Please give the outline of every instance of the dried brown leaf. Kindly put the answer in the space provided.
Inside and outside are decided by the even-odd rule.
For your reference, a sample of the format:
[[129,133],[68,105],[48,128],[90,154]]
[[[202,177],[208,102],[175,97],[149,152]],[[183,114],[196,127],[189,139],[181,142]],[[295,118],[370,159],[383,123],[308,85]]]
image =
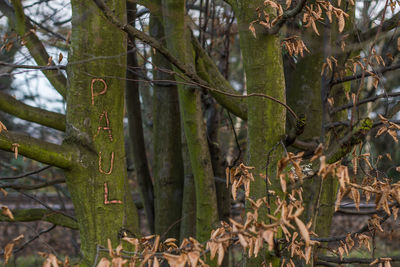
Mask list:
[[2,212],[2,214],[8,217],[12,220],[14,220],[14,217],[10,209],[6,206],[1,206]]
[[167,253],[163,253],[164,258],[169,262],[167,263],[171,266],[178,267],[185,267],[186,262],[187,260],[187,256],[184,254],[178,255],[180,256]]
[[108,259],[103,257],[103,259],[102,257],[99,263],[98,263],[97,267],[110,267],[111,263]]
[[5,125],[0,121],[0,133],[3,131],[7,131],[7,129]]
[[256,38],[256,34],[255,29],[253,24],[255,23],[254,22],[250,23],[249,28],[249,29],[254,37],[255,38]]
[[297,217],[294,218],[296,225],[297,223],[298,229],[299,227],[300,234],[304,240],[305,241],[305,245],[308,246],[310,245],[310,236],[308,230],[303,222]]
[[1,188],[0,187],[0,192],[2,192],[5,198],[6,196],[7,198],[8,193],[5,189]]
[[344,30],[345,24],[345,19],[343,13],[344,12],[341,12],[338,17],[338,22],[339,32],[342,32]]

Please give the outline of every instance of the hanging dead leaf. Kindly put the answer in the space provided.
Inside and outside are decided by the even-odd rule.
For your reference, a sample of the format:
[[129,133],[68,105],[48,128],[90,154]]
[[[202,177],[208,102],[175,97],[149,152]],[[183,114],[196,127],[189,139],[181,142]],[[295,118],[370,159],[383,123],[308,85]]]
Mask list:
[[112,259],[112,266],[115,267],[123,267],[128,261],[127,259],[123,259],[122,257],[116,257]]
[[399,52],[400,50],[400,37],[398,37],[397,40],[397,48]]
[[53,58],[51,55],[48,59],[47,67],[48,66],[50,66],[53,62]]
[[23,235],[19,235],[19,236],[15,238],[9,243],[5,246],[4,251],[4,261],[6,265],[12,255],[14,246],[20,242],[24,237]]
[[295,217],[294,219],[296,224],[297,224],[298,228],[299,228],[300,234],[304,240],[305,241],[305,245],[308,246],[310,245],[310,236],[308,231],[305,225],[299,218]]
[[8,193],[5,189],[1,188],[0,187],[0,191],[3,193],[4,197],[7,197]]
[[187,260],[187,256],[184,254],[178,255],[180,256],[167,253],[163,253],[164,258],[169,262],[167,263],[171,266],[178,267],[185,267],[186,262]]
[[191,265],[191,267],[196,267],[200,257],[200,252],[196,251],[192,251],[187,254],[189,259],[189,261]]
[[13,143],[11,149],[14,153],[15,160],[16,159],[18,158],[18,150],[19,144],[17,143]]
[[43,264],[43,267],[59,267],[59,264],[57,259],[55,255],[51,254],[50,254],[46,256],[46,259]]
[[342,32],[344,30],[345,24],[345,19],[343,13],[344,12],[341,12],[338,17],[338,24],[339,32]]
[[3,131],[7,131],[7,129],[5,125],[0,121],[0,133]]
[[97,267],[110,267],[111,263],[107,258],[101,258],[100,262],[98,263]]
[[6,206],[1,206],[2,212],[2,214],[8,217],[12,220],[14,220],[14,217],[10,209]]
[[68,45],[70,40],[71,34],[73,32],[69,31],[68,31],[65,42],[66,45]]
[[255,23],[253,22],[251,23],[250,24],[249,29],[254,37],[255,38],[256,38],[256,34],[255,29],[253,24]]
[[59,53],[58,62],[60,64],[63,58],[63,57],[62,53]]

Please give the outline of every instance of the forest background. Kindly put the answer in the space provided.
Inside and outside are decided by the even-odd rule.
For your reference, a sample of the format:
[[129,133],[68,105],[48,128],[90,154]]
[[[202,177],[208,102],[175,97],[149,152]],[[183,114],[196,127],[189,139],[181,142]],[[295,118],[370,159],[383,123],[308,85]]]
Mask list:
[[[176,266],[180,264],[240,266],[319,264],[394,264],[399,260],[398,251],[389,240],[398,237],[396,222],[400,195],[397,135],[400,109],[397,74],[400,45],[397,27],[400,16],[399,1],[324,1],[320,0],[274,1],[177,1],[173,0],[123,1],[0,0],[1,23],[0,94],[0,146],[1,150],[0,175],[4,260],[8,264],[31,266],[43,262],[54,266],[74,264],[108,266],[110,260],[118,266],[134,261]],[[350,221],[348,229],[338,229],[332,223],[333,216],[341,223]],[[37,252],[31,244],[40,245],[41,258],[21,253],[25,251]]]

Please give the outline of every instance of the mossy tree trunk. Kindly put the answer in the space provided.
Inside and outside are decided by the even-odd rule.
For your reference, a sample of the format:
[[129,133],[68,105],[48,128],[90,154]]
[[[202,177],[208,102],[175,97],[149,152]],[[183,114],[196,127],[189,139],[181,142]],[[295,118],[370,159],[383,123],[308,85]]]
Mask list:
[[[347,56],[343,54],[332,54],[331,48],[340,51],[337,42],[337,24],[335,20],[332,24],[327,23],[324,28],[319,25],[319,31],[322,36],[318,37],[310,28],[301,35],[312,54],[307,54],[296,63],[294,68],[288,66],[286,74],[287,86],[287,101],[290,107],[292,107],[296,113],[305,113],[307,121],[304,132],[299,139],[308,142],[313,140],[317,140],[323,143],[327,151],[343,136],[343,132],[337,132],[333,134],[324,130],[324,124],[331,121],[338,121],[345,120],[347,115],[346,111],[330,116],[328,108],[327,97],[333,97],[335,106],[345,102],[344,94],[345,90],[350,90],[350,82],[330,88],[329,81],[328,81],[330,73],[326,76],[321,76],[321,71],[322,65],[326,58],[333,55],[341,65]],[[304,190],[303,196],[305,209],[304,216],[304,221],[308,221],[313,218],[313,227],[315,232],[320,236],[329,236],[331,224],[333,216],[337,190],[337,180],[330,178],[323,181],[316,175],[313,179],[304,182],[303,186]],[[354,7],[349,7],[350,9],[345,12],[351,16],[350,20],[346,20],[345,32],[352,29],[354,24]],[[330,91],[330,95],[326,94]]]
[[[127,56],[127,72],[126,90],[125,94],[129,129],[129,142],[135,167],[136,177],[139,187],[141,197],[145,211],[150,232],[154,232],[154,191],[150,173],[150,170],[147,158],[142,120],[142,116],[139,89],[139,82],[140,78],[137,73],[140,72],[138,64],[135,42],[134,38],[128,41],[128,48],[129,52]],[[129,23],[134,25],[136,20],[136,4],[132,3],[127,3],[127,18]]]
[[[195,88],[178,83],[179,100],[181,113],[181,117],[183,121],[185,135],[187,142],[194,179],[196,192],[196,214],[197,218],[196,225],[196,237],[201,242],[209,239],[211,231],[216,225],[218,218],[216,192],[210,154],[208,148],[206,136],[206,130],[203,118],[200,90]],[[185,1],[175,0],[162,0],[163,11],[163,15],[167,45],[170,52],[178,58],[194,71],[193,56],[193,51],[191,44],[190,35],[186,28],[185,17]],[[183,80],[180,78],[176,78],[178,82]],[[174,71],[179,72],[175,67]]]
[[[79,151],[76,160],[76,165],[66,172],[67,178],[67,183],[74,205],[79,227],[83,259],[82,266],[93,265],[98,245],[107,246],[107,239],[111,239],[114,248],[119,244],[121,232],[138,233],[137,214],[128,186],[123,133],[124,97],[126,62],[126,38],[124,34],[115,31],[114,27],[101,15],[101,11],[90,1],[71,0],[73,14],[72,25],[71,51],[69,57],[69,62],[73,63],[68,68],[69,87],[67,99],[67,129],[64,143],[71,145]],[[126,22],[126,7],[124,1],[107,1],[120,19]],[[77,62],[91,58],[95,59],[79,63]],[[102,59],[96,57],[109,57]]]
[[[306,29],[301,35],[303,40],[311,52],[311,54],[305,54],[305,56],[299,59],[297,63],[288,58],[286,62],[285,74],[287,89],[287,104],[298,114],[305,113],[306,121],[306,125],[303,134],[297,138],[300,140],[312,144],[323,142],[323,117],[322,84],[321,69],[324,59],[324,54],[323,47],[324,37],[319,37],[314,33],[312,29]],[[306,222],[315,217],[316,211],[317,196],[321,186],[321,179],[316,176],[311,179],[304,181],[303,185],[304,191],[303,195],[305,211],[304,211],[302,220]],[[329,226],[328,218],[321,218],[321,223]],[[327,34],[327,30],[321,32]]]
[[[262,93],[273,97],[285,103],[285,86],[284,73],[280,42],[278,37],[259,33],[256,38],[252,34],[249,29],[250,23],[257,19],[256,8],[263,6],[263,1],[259,0],[255,1],[245,0],[240,0],[235,10],[238,22],[240,41],[246,79],[246,86],[248,94],[253,93]],[[281,140],[285,133],[286,111],[281,105],[266,99],[258,97],[251,97],[247,99],[248,107],[248,165],[255,167],[254,175],[255,181],[251,183],[250,196],[253,199],[261,198],[266,196],[266,185],[265,180],[259,174],[265,174],[268,153]],[[282,150],[279,145],[270,155],[268,171],[268,175],[271,179],[272,185],[269,189],[280,191],[277,178],[273,180],[277,162],[282,157]],[[262,256],[257,258],[248,259],[246,266],[261,266],[264,260]],[[266,209],[260,211],[260,220],[265,220],[267,211]],[[266,261],[272,261],[274,265],[279,263],[279,259],[272,257]]]
[[[107,21],[93,2],[87,1],[71,0],[73,17],[72,22],[71,50],[69,54],[67,102],[66,115],[47,112],[46,116],[52,116],[60,121],[54,124],[47,123],[48,118],[41,119],[37,114],[43,110],[25,105],[20,101],[16,101],[16,105],[22,109],[34,112],[34,119],[26,115],[26,119],[63,131],[65,128],[65,136],[62,146],[17,133],[4,131],[0,133],[0,149],[10,152],[18,145],[18,153],[29,158],[60,168],[65,171],[67,185],[74,205],[76,218],[69,217],[68,227],[79,228],[80,233],[82,260],[79,266],[93,266],[97,255],[99,246],[107,247],[107,240],[110,239],[114,248],[118,245],[123,234],[134,235],[139,234],[137,212],[127,182],[126,159],[123,134],[124,97],[126,62],[126,39],[124,34],[115,31],[114,26]],[[123,1],[114,0],[107,2],[122,21],[126,21],[126,7]],[[23,20],[21,13],[22,3],[16,0],[12,2],[19,18]],[[62,225],[61,218],[56,216],[50,222]],[[24,215],[24,220],[34,219],[34,215],[29,218]]]
[[[162,235],[163,238],[176,238],[178,241],[180,237],[180,227],[183,214],[182,209],[184,178],[184,169],[182,155],[181,125],[178,94],[178,90],[174,80],[174,76],[167,72],[172,71],[172,67],[168,60],[158,52],[152,54],[152,63],[157,67],[153,69],[153,74],[154,80],[167,81],[154,83],[154,95],[153,99],[154,115],[153,119],[154,125],[153,133],[154,147],[154,167],[155,201],[155,233]],[[158,40],[165,40],[161,6],[161,0],[153,0],[154,7],[151,13],[150,20],[150,35]]]

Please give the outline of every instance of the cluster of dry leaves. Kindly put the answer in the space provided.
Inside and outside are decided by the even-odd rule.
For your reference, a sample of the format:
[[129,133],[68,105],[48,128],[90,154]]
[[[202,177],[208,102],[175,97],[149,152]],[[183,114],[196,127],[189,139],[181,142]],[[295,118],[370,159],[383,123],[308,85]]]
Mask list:
[[[318,30],[317,23],[324,23],[325,17],[326,16],[331,24],[333,22],[333,18],[336,18],[339,32],[343,32],[345,25],[345,20],[350,16],[340,8],[341,4],[340,0],[338,2],[338,7],[335,7],[330,1],[322,0],[318,0],[314,3],[309,5],[305,4],[302,20],[302,22],[305,28],[312,28],[316,35],[320,35]],[[292,0],[286,0],[285,8],[277,0],[265,0],[263,7],[257,8],[258,18],[250,23],[249,29],[255,38],[257,37],[254,25],[257,24],[267,29],[270,29],[277,24],[279,20],[283,19],[284,14],[284,10],[288,10],[292,5]],[[297,36],[293,36],[283,40],[282,47],[286,49],[290,56],[299,56],[303,57],[305,51],[310,52],[303,41]],[[341,36],[341,46],[343,50],[345,46],[345,40],[348,35]],[[352,5],[354,5],[354,0],[347,1]],[[328,66],[332,69],[331,65]]]
[[378,115],[380,119],[383,124],[379,129],[375,137],[377,137],[385,133],[389,134],[396,143],[398,143],[397,132],[399,129],[400,131],[400,125],[397,124],[389,121],[388,119],[384,117],[380,114],[378,114]]
[[306,47],[305,43],[301,40],[299,36],[291,36],[293,37],[285,38],[282,42],[282,47],[286,49],[288,52],[290,56],[296,56],[300,55],[302,58],[304,55],[304,51],[310,53],[309,49]]
[[[172,267],[197,266],[207,266],[208,260],[216,260],[220,266],[230,246],[239,245],[249,257],[258,257],[262,251],[268,251],[273,254],[286,255],[281,258],[284,266],[295,266],[293,259],[304,260],[307,264],[310,260],[313,248],[320,243],[314,239],[317,235],[313,232],[311,220],[307,223],[302,222],[301,216],[304,210],[301,184],[304,179],[317,175],[323,179],[338,179],[339,187],[335,209],[339,208],[340,201],[346,196],[353,200],[358,210],[362,194],[368,203],[371,198],[375,200],[377,210],[381,209],[396,219],[400,202],[400,182],[391,184],[389,179],[378,179],[372,175],[366,176],[360,185],[351,177],[347,166],[342,165],[340,161],[328,164],[320,144],[310,159],[304,158],[304,152],[296,154],[289,152],[278,162],[276,177],[269,177],[266,182],[271,184],[270,179],[275,179],[272,183],[279,183],[282,194],[269,190],[269,197],[253,200],[249,198],[251,184],[254,180],[254,168],[243,164],[226,170],[226,183],[231,185],[233,199],[237,198],[238,191],[243,190],[250,207],[247,212],[243,223],[230,219],[230,223],[222,222],[220,227],[212,231],[209,240],[203,244],[192,238],[186,238],[178,247],[177,240],[170,238],[162,242],[159,236],[154,235],[138,238],[125,237],[122,239],[134,247],[134,251],[124,251],[121,244],[114,250],[109,241],[108,248],[109,257],[102,257],[98,263],[97,267],[120,266],[128,265],[132,266],[148,264],[148,266],[157,267],[165,260]],[[335,251],[341,258],[355,247],[355,243],[370,250],[370,236],[363,233],[353,235],[348,234],[345,240],[340,241],[339,247]],[[377,136],[387,132],[397,141],[396,132],[400,127],[380,115],[383,126],[378,130]],[[356,175],[361,160],[373,171],[372,165],[369,160],[370,154],[357,154],[355,147],[352,156],[353,173]],[[45,259],[44,266],[70,266],[68,258],[63,262],[59,260],[52,254],[40,253]],[[5,246],[5,262],[11,257],[13,248],[24,236],[20,236]],[[369,221],[369,228],[383,231],[381,224],[381,218],[375,214]],[[390,257],[376,261],[390,267]],[[12,214],[7,207],[3,207],[3,213],[12,219]],[[304,166],[308,166],[312,171],[305,172]],[[267,176],[260,175],[263,179]]]
[[[316,0],[315,4],[305,5],[305,11],[303,17],[303,23],[305,23],[304,27],[309,28],[311,27],[315,33],[319,36],[320,35],[317,26],[316,22],[324,22],[325,17],[324,12],[330,23],[334,22],[333,21],[333,17],[337,18],[338,30],[339,32],[343,32],[345,25],[345,19],[349,17],[349,15],[339,8],[341,1],[338,1],[338,7],[333,6],[330,1],[321,0]],[[354,5],[354,1],[350,1],[351,4]]]
[[289,202],[278,200],[278,206],[274,213],[268,216],[272,223],[267,224],[259,219],[259,210],[268,205],[265,198],[255,201],[249,200],[252,205],[252,209],[247,214],[246,220],[244,225],[230,218],[230,224],[221,221],[221,227],[212,231],[210,238],[205,244],[201,244],[193,238],[184,239],[180,246],[176,245],[176,240],[171,238],[160,243],[160,236],[151,236],[140,238],[132,238],[126,237],[122,239],[135,246],[135,251],[127,253],[122,248],[121,244],[114,250],[109,242],[108,250],[111,261],[104,257],[99,261],[97,267],[122,266],[129,263],[129,266],[135,266],[140,263],[140,266],[148,265],[154,267],[159,267],[162,261],[167,261],[170,266],[179,267],[189,266],[193,267],[200,266],[208,266],[206,263],[208,254],[210,260],[216,259],[218,265],[221,265],[229,247],[235,244],[240,245],[249,257],[257,257],[264,248],[265,244],[268,251],[272,252],[277,249],[276,241],[280,232],[283,231],[284,237],[288,244],[287,250],[290,251],[290,258],[288,258],[287,266],[294,266],[292,259],[296,257],[303,259],[308,263],[311,257],[312,246],[319,243],[310,239],[313,234],[310,230],[311,224],[305,225],[299,218],[304,209],[301,205],[301,201],[295,201],[294,198]]
[[[279,195],[272,191],[269,192],[273,197],[273,204],[265,197],[257,200],[247,199],[251,206],[243,224],[230,218],[230,224],[221,221],[221,227],[212,231],[210,238],[207,242],[202,244],[193,238],[186,239],[178,246],[175,239],[170,239],[160,242],[160,236],[151,236],[140,238],[131,238],[125,237],[124,240],[135,246],[135,251],[128,256],[122,249],[122,244],[114,251],[109,243],[109,249],[111,260],[102,257],[98,266],[102,267],[111,266],[121,266],[128,263],[133,266],[139,262],[142,266],[146,263],[153,267],[159,267],[162,261],[167,261],[169,265],[182,267],[187,266],[207,266],[207,255],[221,264],[230,246],[235,245],[240,245],[249,257],[258,257],[263,250],[267,250],[271,253],[285,255],[282,260],[284,266],[295,266],[294,259],[301,259],[307,263],[311,260],[312,249],[320,243],[312,238],[317,236],[312,230],[312,222],[304,223],[301,218],[304,209],[301,187],[288,190],[287,183],[300,183],[306,178],[301,163],[305,161],[303,153],[288,153],[278,162],[277,175],[284,196]],[[365,179],[361,185],[350,179],[348,167],[337,162],[330,164],[326,163],[326,158],[323,154],[323,147],[319,145],[309,162],[314,162],[319,158],[319,164],[313,163],[320,167],[311,175],[317,175],[324,179],[337,179],[340,186],[336,210],[343,196],[348,196],[353,199],[358,209],[360,202],[360,195],[364,194],[367,200],[375,199],[377,210],[382,209],[389,215],[394,214],[396,220],[398,209],[393,203],[400,204],[400,183],[390,184],[389,180]],[[227,183],[231,183],[233,199],[237,198],[237,192],[243,188],[245,195],[249,196],[251,183],[254,179],[254,168],[241,164],[235,168],[227,169]],[[364,233],[348,234],[335,251],[341,258],[355,247],[357,242],[359,247],[364,247],[370,250],[370,241],[371,237]],[[384,230],[380,227],[381,219],[376,213],[369,221],[370,229]],[[356,155],[357,165],[353,159],[353,165],[357,166],[359,159],[368,162],[369,154]],[[374,263],[382,263],[389,267],[391,258],[380,258]]]

